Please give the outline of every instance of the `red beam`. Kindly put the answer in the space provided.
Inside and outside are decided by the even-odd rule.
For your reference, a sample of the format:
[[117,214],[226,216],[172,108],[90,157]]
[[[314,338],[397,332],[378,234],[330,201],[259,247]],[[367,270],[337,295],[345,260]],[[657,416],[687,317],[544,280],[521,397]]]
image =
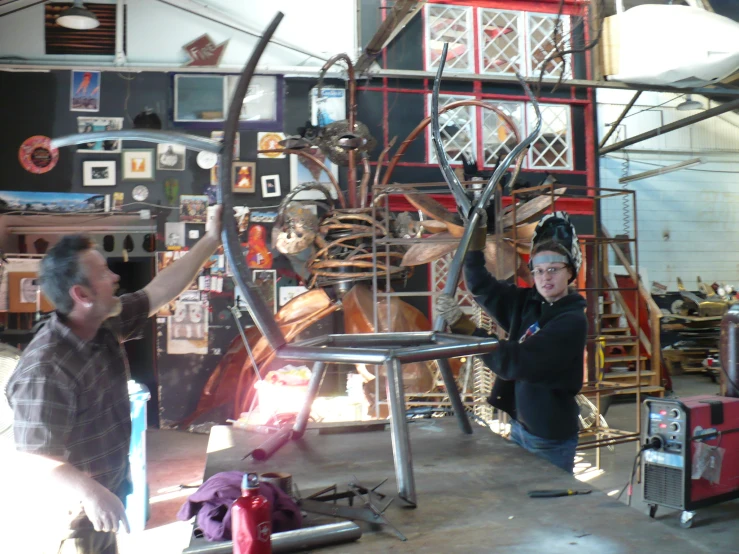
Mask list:
[[[555,204],[556,209],[565,211],[572,215],[592,215],[594,199],[590,198],[572,198],[568,197],[557,200]],[[418,211],[406,199],[402,194],[394,193],[388,198],[390,210],[394,212],[413,212]],[[451,212],[456,212],[456,204],[453,197],[449,194],[430,194],[431,197],[441,203],[445,208]],[[511,203],[511,197],[507,196],[503,198],[503,205],[506,206]]]

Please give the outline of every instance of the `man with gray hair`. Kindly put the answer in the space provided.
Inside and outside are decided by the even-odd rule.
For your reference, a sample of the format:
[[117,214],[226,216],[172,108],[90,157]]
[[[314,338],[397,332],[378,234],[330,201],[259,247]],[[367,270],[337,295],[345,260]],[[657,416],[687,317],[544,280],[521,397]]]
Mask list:
[[14,413],[14,437],[18,455],[40,471],[51,475],[51,480],[79,507],[70,517],[69,531],[55,546],[55,552],[114,554],[117,550],[115,533],[121,528],[129,530],[123,503],[131,488],[128,454],[131,435],[131,422],[127,384],[130,374],[123,342],[138,338],[146,320],[188,287],[203,265],[220,245],[222,211],[219,207],[201,239],[186,255],[160,273],[142,290],[116,297],[119,277],[109,269],[105,258],[88,237],[81,235],[64,236],[47,254],[41,263],[40,278],[42,290],[56,309],[25,350],[7,386],[7,396]]

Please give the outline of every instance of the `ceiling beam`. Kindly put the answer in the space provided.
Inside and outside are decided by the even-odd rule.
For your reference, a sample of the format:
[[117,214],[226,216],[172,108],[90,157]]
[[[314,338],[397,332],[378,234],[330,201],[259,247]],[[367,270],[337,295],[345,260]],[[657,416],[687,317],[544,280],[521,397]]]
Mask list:
[[637,91],[635,94],[614,122],[610,123],[610,128],[599,144],[599,148],[602,148],[610,137],[616,130],[618,126],[625,117],[627,113],[633,106],[643,91]]
[[382,51],[421,9],[427,0],[397,0],[395,4],[390,10],[386,17],[368,43],[363,52],[355,64],[355,72],[361,73],[369,69],[376,58]]
[[620,178],[618,183],[623,184],[656,176],[667,174],[689,166],[703,163],[702,158],[694,158],[685,161],[651,170],[636,174]]
[[709,109],[697,114],[682,119],[624,140],[619,142],[614,143],[599,150],[599,155],[604,155],[631,145],[690,125],[733,110],[739,109],[739,98],[730,102]]

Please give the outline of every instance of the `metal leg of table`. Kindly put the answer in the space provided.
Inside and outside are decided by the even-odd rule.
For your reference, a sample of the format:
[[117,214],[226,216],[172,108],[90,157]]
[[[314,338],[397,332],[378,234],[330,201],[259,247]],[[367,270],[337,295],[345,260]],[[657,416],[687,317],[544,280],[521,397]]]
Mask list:
[[313,402],[317,394],[324,375],[326,366],[325,362],[315,362],[313,368],[305,401],[300,411],[297,416],[293,429],[293,440],[302,437],[305,431],[310,414]]
[[388,398],[390,406],[391,424],[391,438],[398,491],[399,497],[412,507],[416,507],[416,495],[409,434],[406,414],[401,361],[392,358],[386,365],[388,389]]
[[470,422],[468,418],[453,374],[451,368],[447,359],[438,359],[437,361],[445,386],[448,395],[453,409],[458,421],[460,429],[466,434],[472,434],[472,430]]

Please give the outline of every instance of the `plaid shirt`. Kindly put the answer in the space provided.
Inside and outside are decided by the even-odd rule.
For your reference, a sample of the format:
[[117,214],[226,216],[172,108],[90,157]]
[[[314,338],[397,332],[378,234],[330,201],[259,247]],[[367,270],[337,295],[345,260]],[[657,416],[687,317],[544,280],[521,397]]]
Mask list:
[[55,312],[26,348],[7,386],[7,396],[14,413],[14,430],[16,449],[64,460],[93,478],[123,500],[130,491],[128,456],[131,433],[130,408],[127,385],[130,373],[122,342],[138,338],[144,323],[148,318],[149,302],[144,290],[121,296],[122,310],[120,316],[106,320],[92,340],[84,341],[72,332]]

